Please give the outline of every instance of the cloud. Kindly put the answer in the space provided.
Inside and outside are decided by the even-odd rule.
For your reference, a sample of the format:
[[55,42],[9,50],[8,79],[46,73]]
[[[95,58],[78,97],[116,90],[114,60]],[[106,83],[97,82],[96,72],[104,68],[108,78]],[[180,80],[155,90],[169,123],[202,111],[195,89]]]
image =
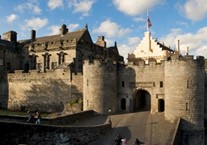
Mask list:
[[110,38],[113,37],[122,37],[127,35],[131,30],[128,28],[121,28],[121,26],[120,26],[116,23],[111,21],[108,19],[104,21],[103,21],[98,28],[94,29],[93,32],[94,33],[100,34]]
[[25,22],[24,28],[25,27],[24,29],[33,29],[37,30],[43,27],[48,23],[48,19],[46,18],[43,19],[39,18],[33,18],[29,20],[27,19],[26,18]]
[[[59,34],[59,29],[62,27],[59,25],[53,25],[48,28],[50,32],[49,35],[55,35]],[[69,32],[75,31],[74,30],[79,27],[79,24],[71,24],[68,26]]]
[[136,16],[144,12],[146,12],[146,10],[151,8],[161,3],[163,1],[161,0],[113,0],[113,3],[116,8],[120,11],[130,16]]
[[74,13],[82,13],[83,16],[87,16],[89,15],[89,11],[91,10],[93,3],[94,5],[94,0],[70,0],[69,2],[69,6],[73,8],[74,9]]
[[55,35],[59,34],[59,32],[60,26],[58,25],[53,25],[48,28],[50,32],[48,35]]
[[136,17],[135,18],[134,16],[133,21],[138,22],[146,22],[147,21],[146,18]]
[[122,44],[118,44],[118,47],[120,55],[121,55],[125,58],[125,62],[127,58],[129,53],[132,53],[138,45],[140,41],[140,38],[138,37],[129,37],[127,40],[127,42]]
[[69,27],[69,31],[73,31],[80,26],[78,25],[80,24],[69,24],[68,29]]
[[17,19],[19,17],[15,14],[12,14],[6,17],[6,21],[7,23],[11,23]]
[[53,10],[59,7],[63,7],[63,1],[61,0],[48,0],[48,7],[52,10]]
[[199,55],[207,57],[207,39],[203,36],[207,36],[207,27],[204,27],[200,29],[193,33],[184,33],[179,29],[173,29],[170,34],[169,34],[162,38],[164,42],[167,42],[168,44],[172,44],[172,45],[175,49],[176,41],[179,40],[180,40],[180,48],[181,52],[183,55],[186,54],[187,47],[189,47],[189,51],[190,55]]
[[206,0],[187,0],[186,3],[182,4],[179,4],[179,9],[182,15],[183,14],[184,14],[186,18],[187,18],[193,21],[197,21],[201,20],[205,18],[207,14],[207,4]]
[[18,6],[14,9],[22,13],[26,12],[24,11],[31,12],[31,11],[35,14],[41,14],[41,10],[40,7],[39,7],[37,2],[33,0],[31,0],[27,2],[19,5],[16,5]]

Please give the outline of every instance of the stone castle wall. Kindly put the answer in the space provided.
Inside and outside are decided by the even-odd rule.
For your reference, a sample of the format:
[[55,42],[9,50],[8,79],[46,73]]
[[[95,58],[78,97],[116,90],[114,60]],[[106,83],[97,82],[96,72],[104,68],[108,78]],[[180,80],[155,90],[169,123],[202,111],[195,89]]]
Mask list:
[[[78,80],[82,80],[82,74],[75,74],[77,75],[71,74],[71,73],[70,69],[57,69],[54,71],[48,71],[44,73],[40,73],[37,71],[31,71],[28,73],[22,73],[22,71],[15,71],[15,73],[12,73],[8,74],[8,86],[9,90],[8,95],[9,96],[8,101],[8,109],[16,110],[14,109],[20,110],[18,109],[26,108],[31,110],[38,109],[42,111],[48,112],[57,111],[62,111],[65,103],[69,102],[73,96],[73,98],[77,96],[83,97],[82,96],[82,86],[81,81],[79,82]],[[72,76],[76,77],[76,81],[72,81]]]
[[[137,64],[129,64],[126,68],[119,72],[119,93],[120,99],[127,96],[127,106],[131,106],[130,111],[133,111],[133,102],[136,96],[136,92],[139,90],[145,90],[150,93],[150,99],[151,105],[150,103],[151,108],[151,112],[154,113],[158,111],[158,99],[164,99],[164,89],[165,85],[162,87],[160,87],[160,82],[164,82],[165,78],[164,69],[164,63],[149,62],[149,64],[145,64],[143,60]],[[125,87],[121,86],[121,82],[122,84],[124,81]]]
[[91,63],[89,61],[85,61],[84,63],[83,70],[83,81],[84,91],[83,89],[84,95],[84,106],[83,104],[84,110],[90,110],[92,109],[97,112],[103,114],[107,114],[111,112],[113,113],[117,112],[117,64],[109,61],[105,62],[102,62],[102,60],[95,60],[93,61],[95,62]]

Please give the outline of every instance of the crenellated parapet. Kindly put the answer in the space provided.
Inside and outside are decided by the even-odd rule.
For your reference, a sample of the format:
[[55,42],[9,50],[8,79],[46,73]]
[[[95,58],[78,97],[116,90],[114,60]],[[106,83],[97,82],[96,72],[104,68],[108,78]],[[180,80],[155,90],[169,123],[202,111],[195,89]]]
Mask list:
[[69,80],[71,79],[70,70],[71,69],[58,69],[54,70],[49,70],[46,72],[40,72],[36,70],[31,70],[27,73],[23,73],[23,71],[21,70],[15,70],[14,73],[9,73],[8,76],[8,81],[11,82],[26,82],[30,81],[28,82],[37,81],[51,80],[58,79]]

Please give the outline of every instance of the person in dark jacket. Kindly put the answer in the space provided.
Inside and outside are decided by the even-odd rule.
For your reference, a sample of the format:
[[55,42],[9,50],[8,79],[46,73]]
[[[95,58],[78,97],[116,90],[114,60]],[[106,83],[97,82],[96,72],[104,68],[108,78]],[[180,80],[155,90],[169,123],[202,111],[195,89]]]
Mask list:
[[116,145],[121,145],[122,141],[121,140],[122,138],[120,134],[119,134],[115,137],[115,141]]

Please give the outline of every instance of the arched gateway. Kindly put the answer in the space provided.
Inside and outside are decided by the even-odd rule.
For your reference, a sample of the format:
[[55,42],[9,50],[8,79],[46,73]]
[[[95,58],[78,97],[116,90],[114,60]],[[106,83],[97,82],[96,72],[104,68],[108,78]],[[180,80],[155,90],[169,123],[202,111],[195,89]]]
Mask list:
[[134,100],[134,111],[150,111],[151,107],[151,97],[148,91],[140,89],[141,90],[138,90],[135,92],[133,100]]

